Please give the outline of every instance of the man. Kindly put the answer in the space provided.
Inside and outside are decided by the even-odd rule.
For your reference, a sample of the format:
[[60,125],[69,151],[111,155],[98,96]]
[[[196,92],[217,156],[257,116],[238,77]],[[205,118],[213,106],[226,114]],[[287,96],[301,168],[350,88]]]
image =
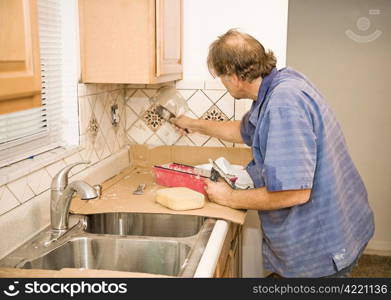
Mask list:
[[231,29],[211,44],[208,57],[208,67],[212,74],[219,77],[230,94],[236,99],[247,98],[254,100],[250,111],[246,113],[241,121],[218,122],[205,120],[197,120],[182,116],[174,120],[177,127],[215,137],[236,143],[245,143],[252,148],[253,159],[246,168],[256,186],[252,190],[233,190],[223,182],[207,182],[206,190],[211,201],[237,209],[254,209],[259,211],[263,236],[263,253],[265,268],[283,277],[347,277],[374,232],[373,214],[368,204],[366,189],[350,157],[341,129],[328,105],[314,85],[301,74],[289,68],[276,69],[276,59],[271,51],[267,52],[261,44],[251,36]]

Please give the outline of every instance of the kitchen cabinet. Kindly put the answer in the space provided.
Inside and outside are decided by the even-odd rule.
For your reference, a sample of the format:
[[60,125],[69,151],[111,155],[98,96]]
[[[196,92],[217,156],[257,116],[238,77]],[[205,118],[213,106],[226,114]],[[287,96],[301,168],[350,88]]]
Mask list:
[[8,113],[41,106],[41,89],[40,58],[37,13],[37,0],[0,0],[0,104],[0,114]]
[[241,259],[240,261],[241,253],[241,226],[237,224],[231,223],[226,236],[220,255],[215,271],[214,277],[219,278],[236,278],[241,277]]
[[148,84],[165,82],[182,79],[182,0],[113,0],[109,1],[103,0],[79,0],[80,24],[81,68],[81,78],[84,83],[125,83]]

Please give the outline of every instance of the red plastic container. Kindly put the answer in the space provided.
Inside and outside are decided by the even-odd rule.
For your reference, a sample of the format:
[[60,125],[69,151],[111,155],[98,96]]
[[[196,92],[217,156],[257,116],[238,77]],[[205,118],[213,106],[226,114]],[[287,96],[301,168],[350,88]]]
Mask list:
[[204,179],[210,177],[205,175],[205,171],[196,168],[192,166],[185,165],[176,163],[169,163],[169,164],[154,166],[153,169],[156,179],[156,183],[163,186],[172,187],[186,187],[201,193],[207,196],[204,188],[205,184]]

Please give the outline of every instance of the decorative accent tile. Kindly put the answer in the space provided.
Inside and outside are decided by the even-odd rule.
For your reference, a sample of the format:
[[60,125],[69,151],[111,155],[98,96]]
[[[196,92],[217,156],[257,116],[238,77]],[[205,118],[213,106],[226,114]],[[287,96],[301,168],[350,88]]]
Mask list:
[[165,145],[161,139],[155,134],[153,134],[145,143],[145,144],[153,146],[160,146]]
[[197,90],[191,90],[183,89],[179,89],[177,90],[180,95],[182,95],[183,98],[187,100],[192,96],[194,95]]
[[143,120],[149,128],[153,131],[157,131],[165,122],[165,120],[157,114],[155,105],[153,105],[148,109],[146,110],[142,117]]
[[218,121],[227,121],[228,119],[226,115],[216,106],[212,106],[207,110],[209,111],[205,112],[201,119],[207,120]]
[[148,97],[140,90],[137,90],[131,97],[126,99],[127,103],[128,106],[139,116],[141,115],[149,108],[150,104]]
[[225,90],[203,90],[203,91],[208,98],[214,103],[218,101],[221,98],[227,93],[229,93]]
[[217,103],[216,101],[216,106],[218,106],[221,111],[226,115],[228,119],[231,119],[233,117],[234,113],[234,105],[235,105],[234,101],[235,101],[233,97],[228,93],[226,93]]
[[34,197],[35,195],[27,183],[27,177],[22,177],[22,178],[7,184],[8,188],[16,197],[18,201],[22,203]]
[[28,184],[31,188],[33,192],[37,195],[43,192],[48,189],[49,189],[51,181],[51,178],[45,169],[42,169],[28,175],[27,178],[27,182]]
[[224,146],[222,142],[218,139],[213,137],[211,138],[207,141],[207,142],[202,145],[205,147],[220,147]]
[[197,91],[187,102],[188,105],[191,110],[199,117],[201,117],[210,107],[213,104],[205,94],[201,91]]
[[166,122],[156,131],[156,135],[159,136],[162,141],[167,145],[174,145],[177,140],[179,139],[180,135],[174,128],[170,123]]
[[153,133],[154,132],[150,129],[148,127],[142,120],[138,120],[136,123],[127,130],[127,134],[138,144],[143,144]]
[[6,186],[2,186],[1,188],[0,186],[0,215],[7,212],[12,209],[19,205],[19,203],[15,197],[8,189]]

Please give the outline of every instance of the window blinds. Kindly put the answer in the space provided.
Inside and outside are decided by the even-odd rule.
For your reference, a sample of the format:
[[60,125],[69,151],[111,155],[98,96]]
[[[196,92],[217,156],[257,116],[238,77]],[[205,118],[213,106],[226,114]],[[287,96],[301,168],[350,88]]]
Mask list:
[[76,35],[76,0],[67,1],[57,0],[38,0],[38,11],[42,86],[42,107],[8,114],[0,115],[0,167],[15,162],[60,146],[74,145],[78,143],[77,110]]

